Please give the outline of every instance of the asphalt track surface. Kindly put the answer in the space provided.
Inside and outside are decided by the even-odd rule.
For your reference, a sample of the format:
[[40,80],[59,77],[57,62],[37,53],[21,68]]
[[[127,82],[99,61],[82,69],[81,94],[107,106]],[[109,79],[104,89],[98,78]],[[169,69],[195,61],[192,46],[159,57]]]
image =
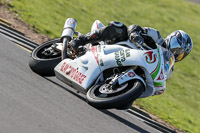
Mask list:
[[54,77],[48,78],[39,76],[30,70],[28,64],[30,53],[4,38],[0,34],[0,133],[103,133],[138,133],[136,132],[145,133],[157,133],[159,131],[146,124],[132,115],[124,111],[116,110],[99,110],[92,107],[86,103],[84,95],[76,93],[76,91],[58,80]]

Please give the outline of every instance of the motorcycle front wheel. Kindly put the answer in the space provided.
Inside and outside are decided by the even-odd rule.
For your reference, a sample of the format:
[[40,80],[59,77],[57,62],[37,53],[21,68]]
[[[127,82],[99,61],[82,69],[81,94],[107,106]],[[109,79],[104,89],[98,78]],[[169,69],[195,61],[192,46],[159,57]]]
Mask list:
[[[125,109],[129,108],[132,104],[133,101],[135,100],[144,92],[145,88],[143,84],[140,80],[136,80],[134,79],[124,83],[124,85],[125,87],[121,90],[114,93],[110,93],[106,94],[102,93],[100,90],[105,84],[106,83],[101,83],[89,89],[86,96],[87,100],[88,103],[94,107],[100,109],[109,109],[113,108],[120,109]],[[116,89],[118,89],[117,87],[116,85]],[[122,84],[121,86],[123,86]]]
[[[60,51],[56,51],[52,49],[51,50],[51,46],[55,44],[55,43],[59,43],[61,42],[59,38],[44,43],[35,48],[32,52],[31,55],[29,62],[29,65],[32,70],[33,71],[38,74],[42,76],[55,76],[54,69],[57,64],[61,61],[61,53]],[[52,53],[48,54],[48,50],[46,50],[50,48],[49,52],[51,52]]]

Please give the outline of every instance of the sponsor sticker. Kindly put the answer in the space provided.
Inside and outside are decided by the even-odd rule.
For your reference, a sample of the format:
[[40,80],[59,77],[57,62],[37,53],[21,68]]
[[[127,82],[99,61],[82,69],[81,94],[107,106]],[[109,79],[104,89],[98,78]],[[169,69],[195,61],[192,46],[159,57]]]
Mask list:
[[134,77],[135,75],[135,73],[133,72],[129,72],[128,75],[130,77]]
[[144,53],[146,61],[146,62],[150,64],[155,63],[157,59],[157,55],[154,53],[152,52],[154,51],[150,51],[145,53]]
[[[86,77],[85,75],[80,72],[76,69],[65,62],[64,62],[61,67],[60,71],[62,72],[72,79],[76,81],[80,84],[82,84],[82,83]],[[69,69],[69,73],[68,71]]]
[[129,57],[130,57],[130,49],[125,49],[127,50],[122,50],[115,52],[115,59],[118,66],[123,66],[122,63],[122,62],[126,61],[126,58]]
[[94,56],[97,63],[98,64],[99,64],[98,57],[97,46],[93,46],[91,49],[92,52]]
[[98,65],[101,64],[99,65],[104,66],[103,60],[101,54],[100,55],[101,50],[101,46],[99,45],[97,46],[93,46],[91,49],[92,52]]

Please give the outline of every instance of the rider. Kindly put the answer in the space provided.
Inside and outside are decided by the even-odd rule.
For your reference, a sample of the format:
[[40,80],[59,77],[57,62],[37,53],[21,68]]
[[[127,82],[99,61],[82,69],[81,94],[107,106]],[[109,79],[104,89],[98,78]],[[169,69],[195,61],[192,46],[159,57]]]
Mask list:
[[[175,31],[168,35],[166,39],[163,39],[160,33],[160,32],[155,29],[148,27],[143,27],[143,28],[137,25],[131,25],[127,28],[123,23],[119,22],[112,21],[106,26],[99,29],[80,36],[71,41],[71,45],[75,51],[77,51],[79,46],[82,46],[88,43],[90,43],[94,44],[100,41],[104,41],[108,44],[112,44],[121,41],[130,40],[130,42],[133,42],[139,45],[146,44],[150,47],[154,49],[157,48],[156,44],[162,46],[163,53],[165,61],[165,66],[166,74],[165,72],[166,79],[168,79],[173,71],[174,67],[174,59],[176,63],[177,62],[180,61],[188,55],[192,49],[193,45],[192,41],[189,35],[185,32],[181,30],[179,30]],[[155,88],[155,92],[154,95],[162,94],[164,92],[163,87],[161,90],[158,86],[158,88]]]

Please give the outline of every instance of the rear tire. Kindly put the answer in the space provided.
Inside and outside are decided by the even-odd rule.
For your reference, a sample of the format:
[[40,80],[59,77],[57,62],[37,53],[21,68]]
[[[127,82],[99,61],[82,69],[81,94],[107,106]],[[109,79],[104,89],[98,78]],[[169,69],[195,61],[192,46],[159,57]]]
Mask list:
[[29,61],[29,65],[32,70],[33,71],[38,74],[42,76],[55,76],[55,74],[54,69],[57,64],[61,61],[61,54],[59,52],[57,53],[58,55],[50,57],[47,57],[43,54],[41,53],[43,52],[45,48],[49,48],[50,47],[55,43],[60,43],[60,39],[56,39],[49,41],[42,44],[37,47],[32,51],[31,56]]
[[99,90],[100,87],[106,83],[102,83],[93,87],[89,89],[86,96],[88,103],[96,108],[101,109],[109,109],[114,108],[121,109],[125,109],[129,108],[134,100],[136,99],[144,92],[145,88],[143,84],[140,80],[131,80],[127,82],[128,84],[128,86],[126,88],[119,92],[112,94],[107,94],[107,97],[106,95],[101,93]]

